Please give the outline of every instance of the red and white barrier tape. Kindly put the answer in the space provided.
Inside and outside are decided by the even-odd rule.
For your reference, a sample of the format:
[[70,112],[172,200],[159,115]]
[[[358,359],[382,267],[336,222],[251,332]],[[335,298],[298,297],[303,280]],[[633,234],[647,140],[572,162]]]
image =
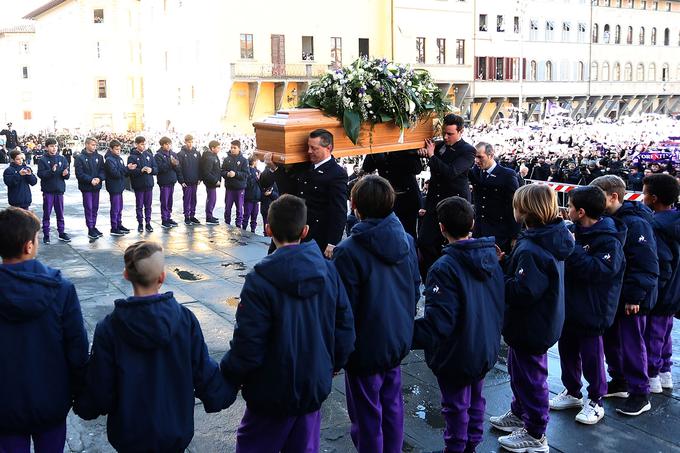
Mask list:
[[[581,187],[579,185],[575,185],[562,183],[556,183],[537,180],[531,180],[527,179],[526,181],[539,184],[546,184],[555,190],[556,192],[567,193],[577,187]],[[624,198],[624,200],[633,201],[641,201],[643,197],[642,192],[626,191]]]

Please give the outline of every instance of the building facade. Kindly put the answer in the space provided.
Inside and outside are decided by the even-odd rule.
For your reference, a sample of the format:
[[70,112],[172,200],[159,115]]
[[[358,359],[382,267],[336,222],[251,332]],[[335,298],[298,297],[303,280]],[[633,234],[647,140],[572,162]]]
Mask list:
[[15,129],[21,131],[34,129],[35,125],[33,118],[35,102],[34,93],[35,66],[33,64],[34,60],[32,56],[33,48],[34,28],[32,24],[4,28],[0,28],[0,53],[3,57],[3,69],[0,73],[0,84],[3,88],[2,96],[0,100],[0,123],[3,127],[8,122],[12,122]]

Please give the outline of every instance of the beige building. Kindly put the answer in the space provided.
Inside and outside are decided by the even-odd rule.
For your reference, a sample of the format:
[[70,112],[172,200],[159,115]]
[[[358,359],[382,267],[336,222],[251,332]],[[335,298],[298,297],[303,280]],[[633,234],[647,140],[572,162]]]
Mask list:
[[3,67],[0,73],[0,84],[3,88],[0,98],[0,123],[3,129],[7,122],[13,122],[13,127],[20,132],[35,129],[37,123],[33,120],[34,114],[35,97],[34,90],[36,73],[34,64],[33,51],[34,28],[32,24],[0,28],[0,53],[3,57]]

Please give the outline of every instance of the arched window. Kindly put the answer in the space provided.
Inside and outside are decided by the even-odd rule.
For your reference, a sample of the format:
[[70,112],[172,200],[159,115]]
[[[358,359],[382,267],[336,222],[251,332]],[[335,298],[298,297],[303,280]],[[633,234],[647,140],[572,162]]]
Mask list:
[[654,63],[651,63],[648,69],[648,75],[647,80],[650,81],[655,81],[656,79],[656,68]]
[[629,25],[627,33],[626,43],[630,45],[633,43],[633,27]]
[[632,64],[627,62],[624,68],[624,80],[627,81],[632,81]]
[[644,45],[645,43],[645,28],[643,27],[640,28],[639,39],[639,43],[640,45]]
[[534,60],[533,59],[530,63],[530,72],[529,76],[530,80],[535,81],[537,80],[537,62]]
[[621,67],[619,63],[617,61],[614,66],[614,73],[613,80],[616,81],[620,81],[621,79]]
[[637,71],[636,80],[639,81],[644,81],[644,64],[640,63],[637,66]]
[[662,66],[661,79],[661,81],[664,82],[669,81],[670,77],[670,70],[669,65],[670,64],[666,63]]
[[610,43],[610,28],[609,24],[605,24],[603,31],[603,43],[608,44]]
[[664,31],[664,46],[669,46],[670,44],[670,32],[669,28],[666,28]]
[[597,62],[592,62],[591,67],[591,80],[593,81],[597,81],[598,79],[598,70],[599,70]]
[[610,76],[609,66],[608,62],[604,62],[602,66],[602,80],[604,81],[608,81]]
[[592,33],[592,43],[598,43],[599,37],[599,28],[598,24],[594,24],[593,26]]
[[653,27],[651,31],[651,45],[656,45],[657,41],[656,37],[657,39],[656,27]]
[[583,81],[585,80],[584,67],[584,63],[581,61],[579,61],[577,65],[577,80],[579,81]]
[[547,61],[546,64],[546,80],[548,81],[552,81],[553,79],[553,65],[551,61]]
[[620,25],[616,25],[615,30],[615,44],[620,44],[621,42],[621,29]]

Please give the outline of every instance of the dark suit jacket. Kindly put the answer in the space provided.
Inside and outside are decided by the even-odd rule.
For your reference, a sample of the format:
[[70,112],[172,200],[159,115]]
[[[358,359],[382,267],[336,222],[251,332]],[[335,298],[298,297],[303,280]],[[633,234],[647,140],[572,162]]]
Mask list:
[[[279,166],[275,172],[262,172],[260,183],[265,187],[272,186],[276,182],[280,192],[295,195],[305,200],[307,208],[307,223],[310,229],[306,241],[315,240],[323,252],[328,244],[338,245],[342,237],[347,218],[347,188],[348,176],[346,170],[332,158],[315,170],[312,163],[295,164],[287,168]],[[274,181],[268,181],[272,177]]]
[[484,179],[480,168],[475,165],[470,172],[470,181],[473,187],[473,193],[475,212],[475,224],[473,234],[476,237],[496,236],[497,244],[501,240],[515,237],[519,232],[520,226],[514,219],[512,204],[512,200],[515,192],[519,186],[518,177],[513,170],[497,164],[489,176]]

